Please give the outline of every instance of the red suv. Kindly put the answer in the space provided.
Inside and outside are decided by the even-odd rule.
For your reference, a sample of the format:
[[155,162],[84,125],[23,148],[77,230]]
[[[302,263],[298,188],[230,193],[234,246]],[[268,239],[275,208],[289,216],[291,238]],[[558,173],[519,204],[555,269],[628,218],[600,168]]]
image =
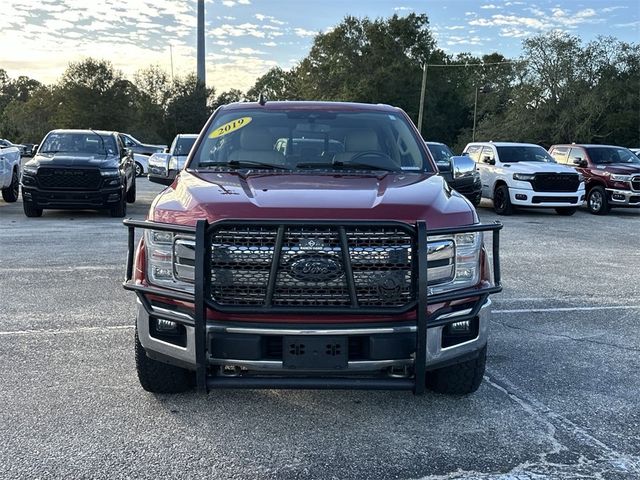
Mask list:
[[587,195],[587,207],[592,214],[606,215],[612,207],[640,207],[640,159],[628,149],[623,147],[606,145],[573,144],[553,145],[548,151],[558,163],[572,166],[584,176]]

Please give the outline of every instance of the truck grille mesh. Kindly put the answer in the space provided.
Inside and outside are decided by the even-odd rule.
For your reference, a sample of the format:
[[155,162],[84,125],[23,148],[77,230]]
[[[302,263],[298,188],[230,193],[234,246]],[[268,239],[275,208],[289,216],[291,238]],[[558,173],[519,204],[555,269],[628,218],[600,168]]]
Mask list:
[[[339,227],[329,226],[285,226],[278,263],[273,267],[278,231],[278,225],[253,227],[233,226],[218,230],[213,238],[211,266],[211,298],[218,303],[228,305],[261,305],[266,303],[270,276],[274,274],[272,306],[349,307],[352,303],[344,261]],[[401,307],[415,300],[413,261],[411,255],[413,240],[407,232],[391,227],[362,228],[358,227],[345,227],[357,303],[361,307]]]
[[580,183],[578,173],[537,173],[532,183],[533,190],[539,192],[575,192],[578,190]]
[[54,168],[40,167],[38,170],[37,179],[39,184],[42,188],[57,189],[82,190],[96,190],[100,187],[101,181],[101,176],[99,170],[95,169],[61,168]]
[[640,191],[640,175],[635,175],[637,176],[632,177],[631,182],[632,190],[636,191]]

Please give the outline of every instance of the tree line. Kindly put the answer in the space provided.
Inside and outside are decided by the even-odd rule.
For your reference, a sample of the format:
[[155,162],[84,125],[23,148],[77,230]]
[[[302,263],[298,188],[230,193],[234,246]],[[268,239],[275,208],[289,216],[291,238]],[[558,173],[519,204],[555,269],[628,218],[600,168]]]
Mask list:
[[216,95],[215,88],[201,85],[193,74],[172,78],[157,65],[141,69],[129,80],[107,61],[90,58],[70,65],[57,83],[48,86],[28,77],[11,78],[0,68],[0,136],[18,141],[38,143],[46,132],[54,128],[95,128],[128,132],[145,141],[169,143],[177,133],[198,132],[212,112],[220,105],[235,101],[254,100],[263,92],[269,100],[318,100],[384,103],[402,107],[416,123],[420,106],[420,92],[424,65],[428,65],[422,132],[425,139],[446,142],[458,152],[471,139],[475,112],[476,140],[519,141],[548,145],[561,142],[605,143],[640,147],[640,45],[605,36],[584,44],[579,37],[559,32],[542,34],[523,40],[521,57],[510,59],[497,52],[479,57],[468,54],[449,55],[439,48],[424,13],[380,19],[346,17],[333,30],[316,36],[308,54],[291,69],[271,68],[246,92],[234,89]]

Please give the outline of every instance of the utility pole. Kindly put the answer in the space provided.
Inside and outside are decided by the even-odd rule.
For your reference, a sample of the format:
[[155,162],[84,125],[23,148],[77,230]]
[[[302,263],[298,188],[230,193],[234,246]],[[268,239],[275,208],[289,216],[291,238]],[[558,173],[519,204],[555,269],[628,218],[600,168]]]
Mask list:
[[206,85],[205,56],[205,9],[204,0],[198,0],[197,5],[197,78],[199,83]]
[[171,75],[171,79],[173,85],[174,79],[174,75],[173,56],[172,49],[172,45],[171,43],[169,44],[170,50],[170,57]]
[[422,80],[421,90],[419,111],[418,124],[418,129],[420,134],[422,135],[422,128],[423,116],[425,100],[426,87],[427,77],[428,63],[424,62]]
[[472,141],[473,142],[475,142],[476,125],[477,111],[478,90],[478,86],[476,84],[475,92],[474,111],[473,120]]

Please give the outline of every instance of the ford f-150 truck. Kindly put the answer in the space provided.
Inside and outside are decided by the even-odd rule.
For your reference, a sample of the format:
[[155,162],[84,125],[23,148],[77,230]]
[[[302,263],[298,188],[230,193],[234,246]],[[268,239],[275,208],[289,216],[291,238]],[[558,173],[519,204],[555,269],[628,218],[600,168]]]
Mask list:
[[573,167],[585,178],[587,197],[587,206],[590,212],[597,215],[606,215],[612,207],[640,208],[640,159],[628,149],[619,146],[605,145],[566,144],[552,146],[548,151],[558,163]]
[[[400,109],[383,105],[319,102],[260,102],[224,105],[213,114],[199,136],[179,177],[153,201],[146,221],[127,220],[129,245],[125,288],[137,293],[136,358],[138,376],[143,389],[154,392],[179,392],[196,386],[202,391],[219,388],[347,388],[412,390],[419,395],[427,389],[461,395],[476,391],[482,380],[485,367],[491,294],[501,291],[498,251],[500,224],[481,224],[472,205],[438,176],[435,163],[408,116]],[[284,139],[316,139],[324,148],[278,150]],[[136,228],[144,233],[136,243]]]
[[3,199],[7,202],[16,202],[19,195],[20,171],[20,165],[21,157],[19,149],[15,147],[5,147],[0,145],[0,187]]
[[89,130],[53,130],[47,134],[33,159],[24,165],[22,173],[22,191],[24,212],[27,217],[40,217],[45,209],[108,209],[112,217],[125,217],[127,204],[135,202],[136,194],[135,169],[131,151],[126,149],[115,132],[109,132]]

